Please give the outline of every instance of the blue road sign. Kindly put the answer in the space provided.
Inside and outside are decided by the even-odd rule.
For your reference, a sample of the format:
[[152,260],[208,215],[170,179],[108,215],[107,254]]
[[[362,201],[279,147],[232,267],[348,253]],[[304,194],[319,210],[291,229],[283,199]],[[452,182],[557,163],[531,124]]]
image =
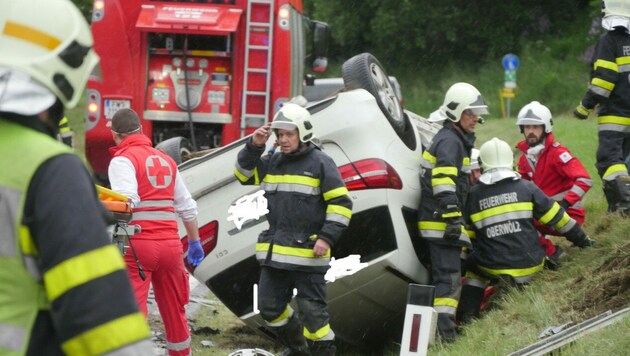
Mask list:
[[510,71],[514,71],[518,68],[519,64],[519,60],[517,56],[513,54],[510,53],[505,55],[502,60],[502,64],[504,69]]

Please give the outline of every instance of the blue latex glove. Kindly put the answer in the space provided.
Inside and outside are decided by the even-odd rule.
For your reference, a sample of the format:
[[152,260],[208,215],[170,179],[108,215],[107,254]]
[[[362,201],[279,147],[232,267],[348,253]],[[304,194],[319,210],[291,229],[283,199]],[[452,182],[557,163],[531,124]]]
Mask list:
[[200,242],[200,240],[188,240],[188,253],[187,260],[192,266],[196,266],[200,264],[204,257],[204,252]]

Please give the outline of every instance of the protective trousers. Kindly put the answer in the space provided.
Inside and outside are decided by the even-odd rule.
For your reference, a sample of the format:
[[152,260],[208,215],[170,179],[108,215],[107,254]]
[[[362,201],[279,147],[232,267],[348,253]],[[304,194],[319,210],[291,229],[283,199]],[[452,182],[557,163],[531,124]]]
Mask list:
[[[284,344],[298,355],[304,352],[308,341],[311,350],[319,350],[321,355],[327,354],[334,355],[335,347],[333,343],[334,333],[330,327],[328,310],[326,302],[326,294],[324,274],[285,270],[262,266],[259,284],[259,293],[258,297],[261,316],[271,327],[275,328]],[[297,289],[296,301],[299,313],[294,313],[289,304],[293,296],[293,288]]]
[[[159,312],[164,324],[168,353],[172,356],[179,356],[190,355],[190,344],[191,340],[184,306],[189,302],[189,289],[188,274],[184,267],[182,258],[183,252],[183,247],[179,239],[165,239],[155,240],[143,239],[135,240],[131,238],[131,247],[127,249],[124,257],[135,295],[141,310],[147,315],[147,301],[150,284],[152,285]],[[134,250],[146,279],[142,280],[138,266],[133,255]]]
[[461,265],[460,258],[461,246],[452,245],[430,242],[429,245],[431,261],[432,277],[432,283],[435,287],[435,294],[434,307],[438,313],[438,321],[437,326],[440,337],[447,342],[453,341],[457,337],[456,320],[456,313],[461,292]]
[[599,144],[597,154],[597,161],[596,166],[599,174],[602,179],[604,192],[608,203],[608,211],[613,212],[619,210],[622,214],[626,215],[630,214],[630,177],[628,177],[628,169],[625,165],[625,161],[630,151],[630,132],[606,131],[599,131]]

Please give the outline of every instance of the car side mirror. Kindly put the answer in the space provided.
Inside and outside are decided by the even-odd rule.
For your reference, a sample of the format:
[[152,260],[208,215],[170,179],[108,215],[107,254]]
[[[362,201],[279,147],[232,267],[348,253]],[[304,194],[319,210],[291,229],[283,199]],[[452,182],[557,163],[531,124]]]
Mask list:
[[328,44],[329,32],[329,28],[328,24],[323,22],[317,21],[313,21],[313,41],[312,45],[314,50],[312,51],[314,60],[313,61],[312,68],[313,72],[318,73],[322,73],[326,71],[328,62],[327,58]]

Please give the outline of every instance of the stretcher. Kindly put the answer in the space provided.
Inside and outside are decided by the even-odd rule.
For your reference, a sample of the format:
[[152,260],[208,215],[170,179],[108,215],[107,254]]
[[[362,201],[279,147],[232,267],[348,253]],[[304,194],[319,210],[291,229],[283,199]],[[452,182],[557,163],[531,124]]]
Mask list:
[[111,242],[117,245],[123,256],[129,246],[129,239],[135,234],[140,233],[140,226],[138,225],[129,224],[132,218],[132,211],[131,204],[126,196],[99,185],[96,185],[99,199],[110,214],[112,219],[111,232]]

